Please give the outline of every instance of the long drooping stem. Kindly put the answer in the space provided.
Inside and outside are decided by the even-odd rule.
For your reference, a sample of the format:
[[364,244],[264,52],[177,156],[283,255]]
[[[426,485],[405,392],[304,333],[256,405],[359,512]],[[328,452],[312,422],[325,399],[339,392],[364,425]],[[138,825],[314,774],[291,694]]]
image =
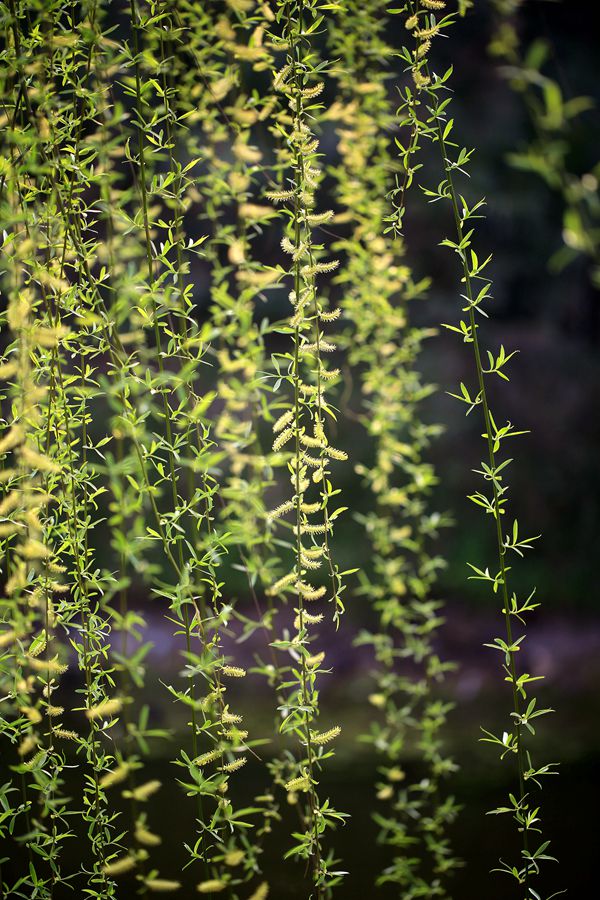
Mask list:
[[431,4],[409,2],[410,25],[418,42],[412,62],[415,87],[429,98],[429,116],[422,130],[438,147],[445,178],[435,190],[424,189],[429,199],[450,201],[456,234],[441,242],[458,254],[461,267],[465,318],[458,325],[446,325],[472,347],[477,390],[473,393],[462,383],[460,393],[453,395],[467,406],[467,414],[481,406],[487,455],[480,472],[487,487],[491,486],[491,495],[479,491],[470,496],[471,500],[493,518],[498,570],[496,575],[470,564],[474,578],[488,583],[501,600],[506,635],[487,645],[503,654],[506,679],[512,687],[512,730],[499,737],[484,730],[484,740],[500,748],[501,756],[515,755],[519,794],[510,796],[510,806],[497,808],[494,813],[511,813],[517,825],[521,847],[522,865],[512,867],[502,861],[500,870],[514,877],[526,897],[535,896],[530,880],[539,873],[541,861],[554,859],[544,852],[549,842],[544,842],[534,851],[531,846],[532,835],[540,831],[537,807],[530,805],[527,781],[532,780],[539,785],[539,777],[553,773],[548,765],[535,770],[524,741],[526,730],[535,735],[531,720],[553,711],[537,708],[537,701],[528,697],[528,684],[536,678],[517,672],[516,653],[520,650],[524,636],[514,637],[513,619],[523,623],[525,614],[539,605],[531,602],[533,594],[523,603],[509,587],[508,550],[520,556],[530,549],[537,537],[522,537],[516,518],[509,534],[503,536],[502,517],[506,514],[508,486],[504,482],[506,468],[512,460],[499,461],[498,454],[504,440],[524,433],[515,429],[510,422],[499,427],[491,410],[487,380],[492,374],[508,381],[505,368],[514,353],[507,353],[502,345],[497,355],[487,350],[489,365],[484,365],[477,316],[487,317],[486,302],[491,299],[489,278],[483,273],[492,257],[480,261],[473,247],[475,220],[481,217],[482,200],[470,206],[457,190],[455,182],[456,171],[464,172],[472,154],[465,148],[458,150],[450,138],[454,123],[447,115],[449,99],[440,100],[440,94],[446,89],[451,70],[440,77],[432,73],[427,57],[430,40],[453,21],[451,16],[436,23],[435,15],[426,13]]

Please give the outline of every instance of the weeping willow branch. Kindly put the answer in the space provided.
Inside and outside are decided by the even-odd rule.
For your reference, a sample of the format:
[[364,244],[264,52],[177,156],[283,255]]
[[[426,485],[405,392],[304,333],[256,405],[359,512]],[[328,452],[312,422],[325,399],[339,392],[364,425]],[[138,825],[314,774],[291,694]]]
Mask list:
[[511,794],[510,805],[492,810],[496,814],[510,814],[514,819],[522,845],[519,864],[512,865],[501,860],[499,870],[515,879],[521,897],[537,896],[532,884],[542,863],[553,858],[546,853],[549,842],[545,840],[534,849],[531,842],[540,832],[539,807],[532,805],[529,794],[531,782],[541,788],[540,777],[553,773],[551,766],[534,767],[525,734],[535,735],[534,719],[553,711],[537,707],[537,700],[529,695],[532,676],[517,671],[516,654],[520,651],[525,635],[515,636],[513,628],[516,623],[523,624],[525,615],[539,605],[533,602],[534,590],[526,600],[520,600],[509,585],[509,553],[522,557],[539,537],[523,537],[516,519],[508,533],[504,533],[502,523],[507,512],[508,494],[505,471],[513,459],[499,460],[505,441],[524,433],[509,423],[498,425],[490,406],[488,382],[495,375],[507,381],[506,367],[514,353],[507,353],[502,345],[497,353],[488,351],[485,365],[480,342],[478,316],[487,317],[486,307],[491,299],[491,281],[484,272],[491,260],[491,255],[481,261],[474,249],[475,220],[480,218],[484,200],[479,200],[470,206],[456,188],[457,173],[464,173],[473,151],[458,147],[451,139],[454,122],[448,117],[449,97],[445,97],[452,69],[440,76],[432,72],[428,60],[430,40],[452,24],[452,17],[447,16],[437,21],[430,2],[408,3],[406,9],[409,14],[406,24],[416,37],[416,51],[405,51],[417,90],[424,92],[428,100],[428,116],[422,124],[421,132],[437,145],[444,177],[436,189],[422,188],[430,202],[445,201],[451,205],[455,235],[440,242],[458,255],[464,285],[462,317],[458,325],[449,324],[444,327],[458,334],[472,349],[476,384],[474,388],[461,383],[459,394],[452,395],[466,406],[467,415],[479,407],[482,415],[487,456],[479,471],[486,489],[473,493],[469,499],[493,519],[498,561],[492,570],[469,564],[473,573],[470,577],[488,584],[495,595],[500,595],[506,634],[487,645],[502,654],[505,679],[511,686],[512,699],[511,726],[500,736],[485,730],[483,740],[499,748],[501,759],[514,757],[517,772],[518,794]]
[[[442,730],[451,705],[440,696],[440,683],[452,664],[440,660],[434,648],[436,631],[442,623],[440,604],[432,595],[436,575],[444,565],[433,544],[447,518],[428,508],[436,477],[426,454],[440,427],[423,422],[420,406],[434,388],[422,382],[417,357],[431,331],[410,326],[411,302],[424,295],[427,279],[416,284],[406,260],[400,232],[404,211],[402,200],[417,170],[420,130],[415,109],[419,102],[409,86],[404,89],[400,136],[394,140],[401,153],[401,171],[392,155],[389,134],[394,124],[385,89],[388,72],[382,62],[394,57],[383,38],[386,22],[383,5],[373,1],[346,15],[330,33],[332,55],[336,58],[337,102],[328,114],[337,121],[341,164],[332,169],[341,210],[334,215],[331,226],[344,233],[334,248],[345,255],[338,281],[343,291],[343,312],[350,326],[345,337],[352,369],[359,376],[362,393],[360,421],[373,442],[373,462],[355,466],[373,500],[373,508],[359,518],[373,551],[369,568],[360,574],[361,592],[377,612],[377,630],[362,630],[356,643],[373,647],[375,688],[368,698],[377,712],[369,734],[362,737],[383,755],[377,786],[376,822],[380,825],[380,840],[389,847],[390,860],[377,881],[398,884],[404,897],[446,896],[446,878],[456,865],[446,832],[458,807],[451,796],[444,797],[442,782],[457,768],[443,751]],[[416,777],[409,779],[402,764],[410,755]],[[394,199],[396,213],[389,215],[387,195]],[[411,131],[407,148],[400,143],[405,129]]]

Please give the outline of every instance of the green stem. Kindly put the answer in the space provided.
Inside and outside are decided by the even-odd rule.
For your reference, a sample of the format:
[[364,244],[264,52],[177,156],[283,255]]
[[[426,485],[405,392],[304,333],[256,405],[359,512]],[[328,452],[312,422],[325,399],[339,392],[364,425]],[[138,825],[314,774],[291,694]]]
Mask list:
[[[310,725],[314,710],[309,688],[305,651],[303,647],[301,655],[301,701],[306,710],[304,717],[304,730],[310,786],[309,793],[310,824],[313,832],[312,844],[313,850],[313,874],[318,900],[322,900],[323,893],[321,877],[322,857],[318,823],[319,803],[313,780],[315,767]],[[300,426],[302,407],[300,396],[300,328],[297,324],[294,330],[294,360],[293,367],[295,440],[296,562],[297,579],[301,580],[302,564],[301,555],[302,495],[300,481],[301,448],[300,443]],[[287,28],[290,44],[289,50],[296,93],[295,119],[299,124],[304,118],[302,99],[303,77],[298,64],[299,43],[301,39],[303,6],[301,0],[299,4],[298,35],[293,34],[290,5],[287,6]],[[296,151],[295,160],[294,240],[296,252],[302,243],[300,193],[304,186],[305,176],[303,155]],[[300,299],[302,285],[299,259],[294,262],[294,289],[297,303]],[[304,603],[302,593],[297,591],[300,630],[304,631]]]
[[[507,573],[505,558],[506,549],[503,540],[501,522],[501,507],[497,481],[495,475],[496,465],[490,408],[486,387],[473,302],[475,297],[469,266],[464,251],[460,253],[464,281],[469,305],[468,316],[480,397],[486,431],[486,437],[493,495],[493,503],[498,559],[501,577],[503,609],[507,639],[510,648],[513,644]],[[520,795],[519,804],[521,809],[526,809],[525,774],[526,769],[522,730],[520,722],[521,708],[517,686],[515,654],[511,649],[508,653],[514,712],[517,749],[517,765]],[[432,92],[433,96],[434,112],[438,142],[441,153],[443,166],[446,176],[458,240],[462,244],[464,236],[456,191],[443,133],[441,118],[438,114],[438,103],[436,94]],[[528,854],[528,840],[527,827],[523,826],[522,831],[524,852]],[[526,893],[529,894],[529,864],[526,859],[525,880]]]

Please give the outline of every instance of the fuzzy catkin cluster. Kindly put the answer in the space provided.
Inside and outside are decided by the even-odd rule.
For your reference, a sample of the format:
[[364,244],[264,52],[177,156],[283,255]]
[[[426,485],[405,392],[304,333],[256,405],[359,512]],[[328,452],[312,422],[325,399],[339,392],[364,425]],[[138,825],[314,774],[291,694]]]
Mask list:
[[319,143],[312,124],[322,111],[319,99],[325,85],[318,76],[314,48],[307,34],[319,24],[317,4],[280,4],[281,31],[273,31],[274,41],[284,52],[283,62],[274,75],[273,85],[279,99],[275,122],[282,148],[278,155],[279,188],[265,192],[267,200],[285,209],[289,224],[280,244],[288,264],[282,266],[291,312],[285,331],[289,336],[289,348],[277,354],[277,417],[273,425],[274,465],[287,476],[281,485],[288,497],[271,509],[267,521],[268,528],[287,527],[289,538],[288,570],[268,586],[267,594],[274,598],[292,596],[294,616],[292,630],[275,643],[277,650],[288,655],[289,660],[278,667],[285,680],[285,712],[279,731],[299,743],[299,752],[287,751],[285,759],[272,767],[275,780],[286,789],[290,802],[298,805],[303,829],[289,853],[308,862],[318,898],[327,896],[340,877],[330,871],[331,861],[322,837],[326,825],[344,819],[317,792],[318,773],[332,749],[323,747],[339,735],[339,726],[321,732],[318,722],[318,677],[322,672],[324,654],[318,646],[318,626],[328,614],[337,624],[343,610],[342,595],[344,588],[332,548],[333,523],[344,508],[331,509],[331,499],[338,493],[331,482],[336,465],[347,458],[344,451],[334,446],[329,436],[329,417],[333,414],[327,394],[338,373],[326,358],[337,351],[326,330],[340,312],[325,305],[321,290],[322,280],[339,265],[314,238],[317,225],[331,217],[315,211],[322,172],[319,165]]
[[[374,445],[374,462],[355,466],[373,498],[373,510],[360,518],[373,549],[371,566],[361,574],[360,593],[371,601],[379,617],[379,631],[362,631],[357,643],[373,647],[376,683],[369,697],[377,716],[366,739],[383,754],[382,778],[377,785],[377,820],[381,827],[381,839],[390,849],[390,860],[379,881],[401,884],[404,896],[445,896],[445,879],[455,864],[445,831],[457,812],[452,798],[442,796],[441,783],[455,768],[444,753],[440,735],[450,704],[439,694],[439,684],[450,665],[441,661],[434,650],[435,631],[442,621],[432,588],[442,561],[434,552],[432,541],[445,519],[427,506],[436,477],[425,456],[440,428],[421,421],[420,405],[432,389],[421,381],[417,360],[422,343],[431,333],[410,326],[410,301],[424,294],[426,282],[416,283],[405,258],[402,240],[382,234],[395,165],[389,132],[394,119],[386,91],[386,73],[374,61],[392,55],[383,38],[386,12],[378,2],[363,5],[331,31],[332,56],[337,59],[338,100],[329,113],[336,122],[341,163],[333,170],[340,207],[332,222],[348,234],[335,247],[346,256],[336,280],[343,291],[343,313],[350,327],[344,337],[352,366],[361,378],[360,420]],[[418,780],[411,784],[399,762],[410,745],[415,748],[421,767]],[[397,851],[408,842],[420,845],[418,853],[408,855]],[[357,36],[369,34],[368,44]],[[433,875],[427,875],[431,860]]]

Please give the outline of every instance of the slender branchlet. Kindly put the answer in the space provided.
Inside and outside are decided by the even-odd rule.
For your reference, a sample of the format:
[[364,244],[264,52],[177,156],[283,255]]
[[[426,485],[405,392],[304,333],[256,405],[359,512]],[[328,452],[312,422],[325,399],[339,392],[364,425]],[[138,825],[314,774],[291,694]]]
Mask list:
[[502,670],[513,694],[510,724],[501,736],[484,729],[483,741],[499,748],[501,759],[514,759],[518,787],[510,796],[509,806],[496,808],[492,813],[512,815],[522,844],[519,860],[513,864],[501,859],[498,870],[514,879],[519,897],[537,896],[533,884],[544,862],[553,859],[546,851],[549,842],[541,840],[539,806],[530,799],[533,786],[541,787],[541,777],[555,772],[552,765],[533,764],[528,738],[536,734],[533,720],[553,711],[538,707],[536,698],[532,697],[530,684],[538,678],[518,671],[517,660],[525,635],[518,634],[528,614],[539,605],[534,599],[535,590],[525,599],[520,597],[509,580],[511,554],[521,557],[531,549],[538,536],[524,536],[516,519],[505,531],[508,509],[507,469],[513,460],[503,456],[507,441],[525,433],[509,422],[500,425],[490,406],[490,380],[495,376],[508,381],[506,369],[515,352],[507,352],[502,344],[497,351],[483,351],[479,325],[488,318],[487,308],[492,299],[491,282],[486,271],[492,259],[491,254],[481,260],[474,248],[476,220],[481,217],[484,200],[469,203],[458,191],[457,181],[468,166],[474,152],[455,144],[451,138],[454,122],[448,115],[450,68],[439,77],[430,65],[427,52],[420,53],[424,32],[438,34],[453,23],[451,15],[438,19],[425,3],[409,2],[404,10],[417,41],[417,50],[404,50],[404,57],[411,68],[416,88],[428,102],[422,105],[421,134],[436,144],[444,177],[435,190],[421,186],[430,202],[445,201],[451,207],[454,233],[440,242],[457,254],[461,271],[463,315],[458,324],[448,323],[444,327],[460,336],[473,352],[474,386],[461,383],[459,393],[451,395],[466,406],[466,415],[479,411],[483,420],[486,455],[478,471],[484,484],[468,498],[492,519],[497,549],[496,564],[484,568],[469,563],[473,579],[486,583],[500,601],[506,633],[486,645],[502,654]]

